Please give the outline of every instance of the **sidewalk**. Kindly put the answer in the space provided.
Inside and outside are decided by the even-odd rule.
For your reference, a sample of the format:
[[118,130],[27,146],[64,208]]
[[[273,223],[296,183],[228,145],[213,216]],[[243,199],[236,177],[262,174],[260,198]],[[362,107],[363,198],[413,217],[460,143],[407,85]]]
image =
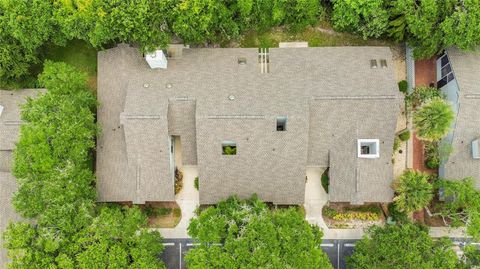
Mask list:
[[161,234],[165,238],[190,238],[187,233],[187,229],[191,219],[195,216],[195,211],[199,205],[199,192],[195,189],[194,184],[194,180],[198,175],[198,170],[196,166],[183,166],[183,187],[181,191],[177,194],[175,198],[177,203],[181,209],[182,216],[180,221],[178,225],[174,228],[161,228],[157,229]]

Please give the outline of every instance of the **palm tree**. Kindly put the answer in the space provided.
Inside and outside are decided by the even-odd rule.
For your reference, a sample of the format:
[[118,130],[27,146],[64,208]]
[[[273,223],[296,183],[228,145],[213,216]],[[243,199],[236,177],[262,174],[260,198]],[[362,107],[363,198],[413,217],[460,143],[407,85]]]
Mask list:
[[454,119],[454,113],[452,107],[444,100],[440,98],[435,98],[422,105],[420,109],[414,112],[413,119],[413,123],[415,127],[416,131],[417,137],[423,140],[430,141],[437,141],[444,137],[449,131],[452,123]]
[[408,170],[394,183],[394,188],[397,195],[393,200],[395,203],[398,210],[402,212],[411,213],[417,210],[421,209],[429,204],[433,197],[433,185],[429,181],[430,175],[420,172],[416,171]]

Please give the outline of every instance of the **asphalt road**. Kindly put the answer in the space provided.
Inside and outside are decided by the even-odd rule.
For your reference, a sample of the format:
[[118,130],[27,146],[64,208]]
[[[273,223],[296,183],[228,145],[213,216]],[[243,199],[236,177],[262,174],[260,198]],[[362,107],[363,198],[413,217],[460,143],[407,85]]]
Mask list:
[[[185,269],[186,267],[184,260],[184,256],[188,250],[194,247],[190,239],[164,239],[165,250],[162,254],[162,258],[169,269]],[[356,240],[324,240],[321,247],[328,255],[334,268],[337,269],[346,269],[346,258],[352,254],[354,250]],[[465,243],[475,245],[480,247],[480,243],[470,242],[472,241],[459,238],[451,238],[455,245],[459,246],[462,249]]]
[[[165,250],[162,254],[162,258],[169,269],[184,269],[186,268],[184,260],[183,261],[184,256],[188,250],[194,247],[190,239],[164,239]],[[323,250],[327,253],[335,269],[346,269],[346,257],[352,254],[354,249],[355,243],[356,240],[324,240],[321,246]]]

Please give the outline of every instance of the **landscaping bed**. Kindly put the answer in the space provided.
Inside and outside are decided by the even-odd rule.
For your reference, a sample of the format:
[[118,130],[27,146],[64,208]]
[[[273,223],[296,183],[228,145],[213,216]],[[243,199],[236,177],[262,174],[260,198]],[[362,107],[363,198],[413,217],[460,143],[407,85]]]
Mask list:
[[144,211],[148,218],[148,226],[152,228],[173,228],[177,226],[181,219],[181,210],[177,204],[173,202],[173,203],[152,202],[142,206],[142,210]]
[[379,204],[368,204],[359,206],[355,206],[348,203],[331,203],[327,206],[323,207],[322,212],[324,221],[329,228],[344,229],[357,229],[366,228],[373,225],[383,225],[385,222],[385,218],[382,209]]

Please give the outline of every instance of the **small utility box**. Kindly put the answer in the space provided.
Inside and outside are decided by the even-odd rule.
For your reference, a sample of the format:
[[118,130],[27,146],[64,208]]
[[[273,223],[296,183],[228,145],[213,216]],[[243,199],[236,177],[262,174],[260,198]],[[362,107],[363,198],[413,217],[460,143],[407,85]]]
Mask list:
[[160,68],[165,69],[167,68],[167,59],[164,52],[161,50],[157,50],[154,52],[146,54],[145,58],[147,62],[152,69]]

